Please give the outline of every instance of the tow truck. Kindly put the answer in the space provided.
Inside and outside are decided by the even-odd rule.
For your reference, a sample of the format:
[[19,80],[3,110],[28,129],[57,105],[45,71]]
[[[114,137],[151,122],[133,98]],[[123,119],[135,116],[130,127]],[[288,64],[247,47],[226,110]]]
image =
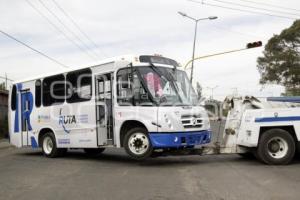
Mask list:
[[[259,99],[253,96],[227,96],[223,103],[223,109],[229,110],[228,114],[225,120],[225,125],[223,129],[213,133],[213,137],[217,137],[217,139],[211,139],[211,143],[189,151],[182,151],[182,155],[199,155],[238,154],[245,157],[254,156],[265,164],[272,165],[285,165],[291,163],[296,153],[300,151],[300,97],[293,98],[283,97],[276,97]],[[218,121],[222,124],[222,119]],[[169,151],[166,155],[170,155]]]
[[222,137],[212,144],[200,148],[199,155],[224,154],[231,154],[236,153],[243,156],[254,155],[261,161],[266,164],[273,165],[282,165],[289,164],[293,159],[297,151],[299,152],[300,148],[300,97],[294,98],[283,97],[258,99],[252,96],[236,97],[226,97],[222,108],[230,109],[227,116],[224,129],[222,135]]

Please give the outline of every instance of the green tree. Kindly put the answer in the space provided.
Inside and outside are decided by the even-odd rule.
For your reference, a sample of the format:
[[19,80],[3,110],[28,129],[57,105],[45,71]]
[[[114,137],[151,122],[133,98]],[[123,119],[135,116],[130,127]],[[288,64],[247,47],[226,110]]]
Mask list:
[[263,84],[270,83],[274,83],[279,84],[285,87],[286,91],[284,95],[293,96],[300,95],[300,20],[296,20],[292,25],[292,26],[284,30],[278,35],[274,35],[268,42],[265,47],[262,57],[259,57],[257,61],[258,65],[257,66],[261,76],[260,83]]
[[5,90],[6,88],[5,87],[5,83],[3,82],[4,83],[0,83],[0,90]]

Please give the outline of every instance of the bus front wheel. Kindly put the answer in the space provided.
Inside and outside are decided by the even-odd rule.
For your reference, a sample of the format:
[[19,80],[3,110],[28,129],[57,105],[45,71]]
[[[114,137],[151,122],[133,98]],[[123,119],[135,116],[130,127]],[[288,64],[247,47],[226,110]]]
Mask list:
[[147,158],[150,156],[151,156],[153,150],[148,134],[147,130],[146,130],[143,128],[137,127],[139,128],[134,128],[128,131],[125,136],[123,145],[127,153],[128,154],[133,158],[137,160],[142,160]]

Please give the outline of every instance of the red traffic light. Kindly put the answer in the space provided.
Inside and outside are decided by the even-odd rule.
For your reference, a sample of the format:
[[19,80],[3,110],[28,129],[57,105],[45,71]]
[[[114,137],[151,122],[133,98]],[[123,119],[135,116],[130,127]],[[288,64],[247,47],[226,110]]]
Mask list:
[[262,42],[261,41],[257,41],[257,42],[248,43],[246,47],[249,49],[249,48],[253,48],[260,47],[262,46]]

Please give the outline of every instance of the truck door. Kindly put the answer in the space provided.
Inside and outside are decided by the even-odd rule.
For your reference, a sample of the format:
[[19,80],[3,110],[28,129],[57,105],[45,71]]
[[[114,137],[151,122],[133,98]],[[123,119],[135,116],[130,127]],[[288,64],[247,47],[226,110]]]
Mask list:
[[33,130],[32,129],[30,121],[30,116],[33,106],[33,100],[31,92],[28,90],[24,91],[21,91],[21,117],[20,115],[21,121],[21,134],[22,146],[25,146],[30,145],[29,138],[29,131]]
[[108,145],[114,145],[113,130],[113,95],[112,86],[113,80],[113,76],[112,72],[107,74],[97,75],[96,78],[96,119],[98,144],[99,146]]

